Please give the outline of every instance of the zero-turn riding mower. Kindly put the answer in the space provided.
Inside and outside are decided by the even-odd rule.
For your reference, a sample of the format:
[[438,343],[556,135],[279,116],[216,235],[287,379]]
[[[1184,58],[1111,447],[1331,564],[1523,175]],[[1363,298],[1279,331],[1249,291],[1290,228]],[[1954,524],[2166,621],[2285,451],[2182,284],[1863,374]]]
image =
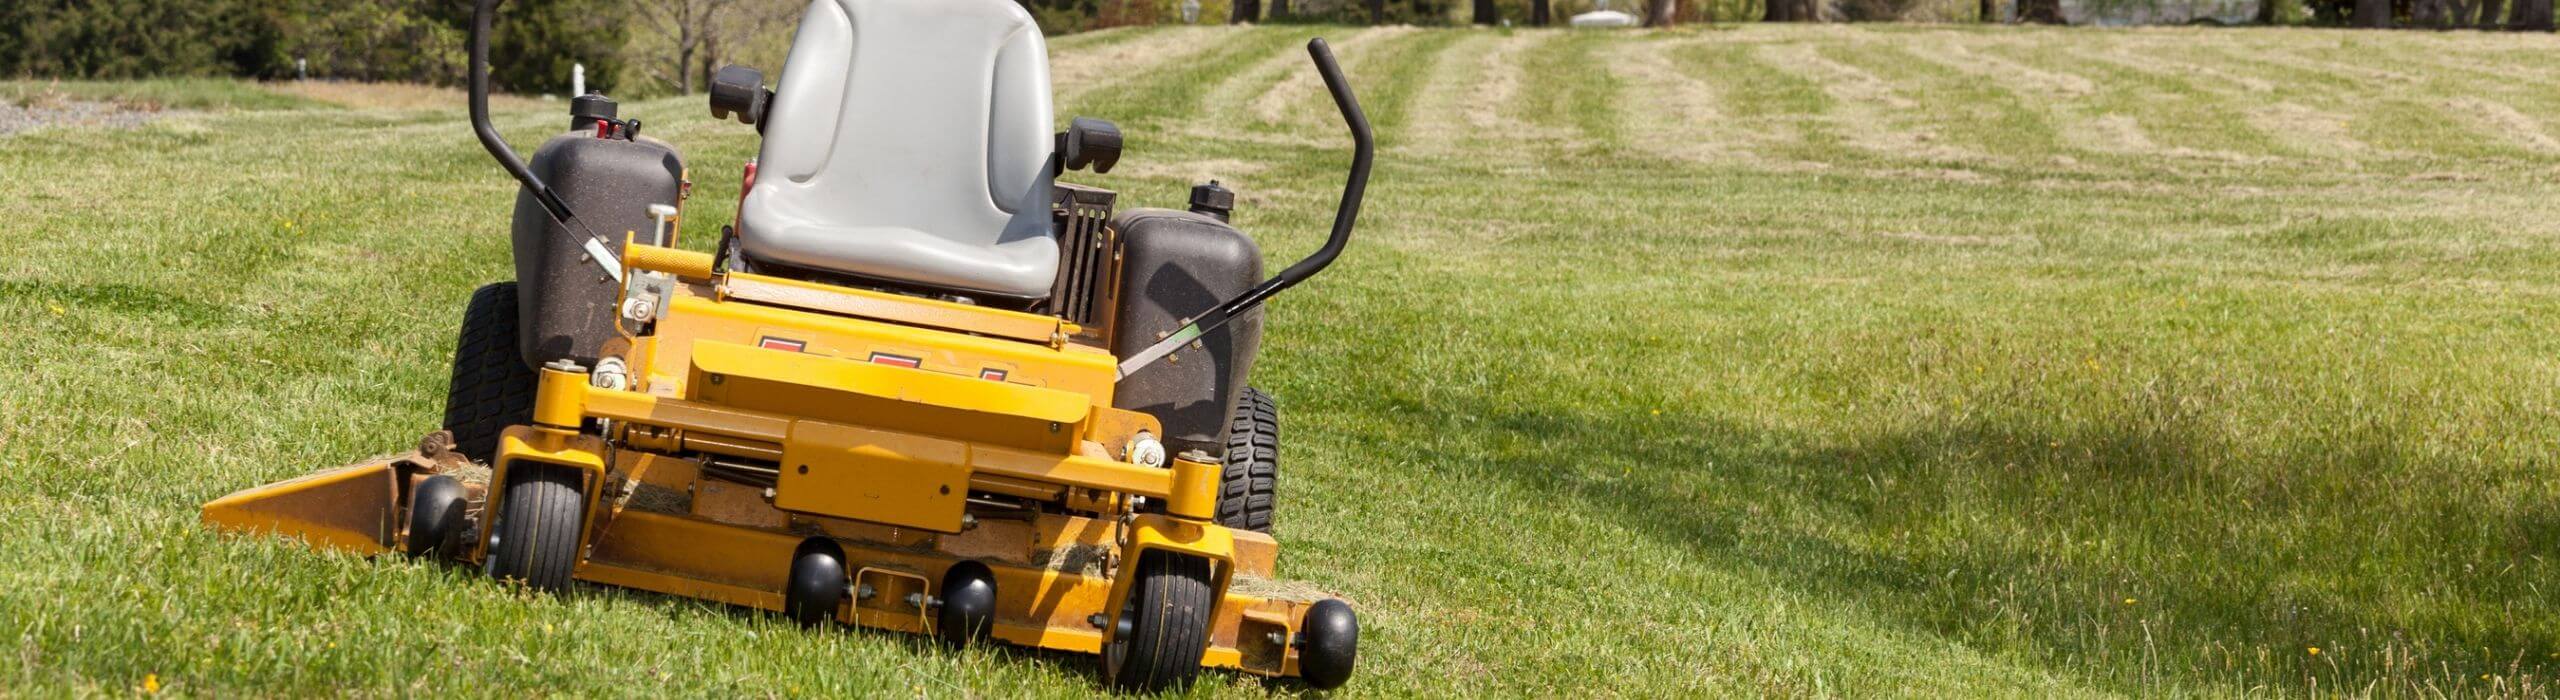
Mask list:
[[513,216],[514,281],[479,288],[464,313],[443,426],[413,453],[238,492],[205,505],[203,519],[221,529],[283,533],[322,547],[443,558],[537,589],[559,590],[575,579],[778,611],[805,624],[841,623],[1096,654],[1108,684],[1143,689],[1182,683],[1207,666],[1338,687],[1353,669],[1358,623],[1347,604],[1270,580],[1277,549],[1269,533],[1277,448],[1274,403],[1246,383],[1259,340],[1259,303],[1326,268],[1347,244],[1374,149],[1361,109],[1322,39],[1307,47],[1355,141],[1351,172],[1329,237],[1315,254],[1264,280],[1256,243],[1227,223],[1234,195],[1213,183],[1195,187],[1189,210],[1114,210],[1114,192],[1054,182],[1066,170],[1110,171],[1122,142],[1112,123],[1079,117],[1054,135],[1046,45],[1030,15],[1008,0],[817,0],[808,7],[776,86],[748,67],[724,67],[710,86],[711,113],[760,130],[760,157],[746,164],[739,214],[710,255],[674,247],[689,182],[679,154],[598,94],[571,100],[569,129],[521,160],[488,121],[487,43],[497,0],[477,0],[470,39],[469,106],[479,141],[521,185]]

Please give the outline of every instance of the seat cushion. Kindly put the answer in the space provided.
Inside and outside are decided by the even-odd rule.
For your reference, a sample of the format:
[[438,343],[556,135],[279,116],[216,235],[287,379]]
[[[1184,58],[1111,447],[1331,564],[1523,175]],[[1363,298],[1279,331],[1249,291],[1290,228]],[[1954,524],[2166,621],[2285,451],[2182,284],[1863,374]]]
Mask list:
[[741,206],[740,249],[753,260],[947,289],[1022,298],[1045,297],[1054,282],[1059,255],[1049,216],[1052,111],[1045,45],[1031,17],[1010,0],[815,0],[805,14],[768,110],[756,184]]

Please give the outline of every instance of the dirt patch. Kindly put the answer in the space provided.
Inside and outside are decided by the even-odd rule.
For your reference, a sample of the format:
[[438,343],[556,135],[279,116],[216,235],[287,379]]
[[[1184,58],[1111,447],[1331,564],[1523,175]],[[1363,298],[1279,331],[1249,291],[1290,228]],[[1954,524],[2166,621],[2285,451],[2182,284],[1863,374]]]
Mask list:
[[1962,44],[1952,43],[1939,44],[1912,42],[1903,46],[1910,54],[1923,60],[2001,86],[2014,86],[2050,97],[2061,98],[2077,98],[2094,94],[2097,90],[2095,82],[2081,76],[2044,70],[1986,53],[1977,52]]
[[1759,46],[1754,59],[1772,68],[1797,75],[1818,85],[1833,102],[1824,119],[1850,143],[1864,150],[1887,156],[1928,160],[1985,161],[1984,154],[1942,143],[1937,132],[1925,126],[1914,126],[1894,115],[1916,111],[1920,104],[1900,94],[1892,84],[1865,70],[1824,57],[1811,43]]
[[2248,116],[2252,126],[2277,140],[2302,150],[2315,152],[2332,151],[2347,153],[2360,153],[2370,150],[2370,146],[2352,136],[2350,132],[2350,116],[2321,110],[2293,102],[2281,102],[2250,111]]
[[2463,97],[2448,102],[2446,107],[2478,123],[2494,137],[2541,154],[2560,153],[2560,141],[2549,135],[2535,119],[2506,104],[2477,97]]
[[1715,88],[1681,71],[1670,54],[1695,42],[1648,41],[1622,43],[1606,63],[1626,86],[1630,118],[1641,123],[1641,133],[1678,133],[1680,138],[1662,140],[1658,147],[1661,153],[1688,160],[1704,161],[1748,151],[1751,139],[1744,136],[1750,132],[1719,128],[1732,122],[1718,106],[1720,100]]
[[1896,110],[1912,109],[1918,106],[1916,102],[1898,94],[1891,84],[1869,72],[1822,56],[1814,44],[1786,44],[1761,47],[1758,53],[1765,64],[1792,72],[1819,85],[1832,99],[1851,105],[1877,105]]
[[[2203,91],[2230,95],[2235,87],[2239,93],[2267,93],[2275,89],[2272,82],[2196,64],[2177,61],[2170,57],[2178,47],[2160,45],[2156,42],[2142,42],[2143,48],[2138,52],[2126,42],[2118,42],[2096,49],[2075,43],[2065,49],[2072,55],[2150,76],[2183,80]],[[2178,41],[2193,42],[2193,37],[2180,37]]]
[[31,100],[26,106],[0,101],[0,136],[52,127],[90,127],[129,128],[147,123],[164,116],[165,112],[131,108],[110,103],[59,99]]
[[1547,132],[1556,131],[1511,119],[1502,112],[1518,98],[1522,67],[1518,59],[1520,53],[1554,36],[1551,32],[1517,34],[1504,38],[1483,54],[1480,63],[1477,87],[1467,104],[1464,117],[1480,133],[1506,133],[1498,130],[1517,130]]
[[2136,153],[2157,151],[2158,147],[2143,130],[2138,122],[2130,116],[2117,114],[2100,117],[2092,122],[2091,128],[2103,143],[2103,149]]
[[1149,67],[1167,63],[1207,52],[1238,35],[1237,31],[1225,28],[1186,28],[1165,29],[1152,35],[1095,48],[1079,48],[1053,53],[1050,65],[1052,82],[1061,102],[1128,77],[1147,74]]
[[1209,160],[1170,162],[1149,161],[1124,163],[1114,173],[1133,177],[1173,179],[1188,183],[1218,180],[1233,189],[1241,191],[1255,191],[1249,181],[1250,177],[1268,169],[1268,164],[1229,159],[1211,159]]
[[[467,107],[467,94],[459,89],[413,84],[308,80],[271,83],[264,86],[268,91],[355,110],[399,110],[462,109]],[[527,108],[541,104],[543,100],[521,96],[494,95],[491,100],[493,109]]]
[[1460,113],[1461,103],[1468,101],[1464,96],[1475,78],[1467,69],[1473,64],[1469,59],[1486,51],[1495,38],[1489,34],[1473,34],[1450,45],[1431,58],[1429,72],[1411,106],[1413,118],[1406,120],[1407,142],[1417,149],[1429,153],[1450,153],[1467,133],[1464,118]]
[[1875,233],[1879,237],[1896,240],[1951,246],[1984,246],[2002,243],[2002,239],[1973,235],[1953,235],[1908,231],[1887,231]]

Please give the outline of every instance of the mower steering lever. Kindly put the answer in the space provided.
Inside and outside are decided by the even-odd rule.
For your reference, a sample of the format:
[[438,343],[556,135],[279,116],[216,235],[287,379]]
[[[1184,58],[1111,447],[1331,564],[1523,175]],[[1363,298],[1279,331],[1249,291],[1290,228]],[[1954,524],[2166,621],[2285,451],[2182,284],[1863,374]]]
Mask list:
[[1171,353],[1176,349],[1221,326],[1233,318],[1254,309],[1270,297],[1317,274],[1334,262],[1348,243],[1362,203],[1373,160],[1374,138],[1368,121],[1328,45],[1322,38],[1313,38],[1306,47],[1354,140],[1353,162],[1328,239],[1317,251],[1246,291],[1187,321],[1183,327],[1120,363],[1117,376],[1124,378]]
[[[496,6],[501,0],[475,0],[473,18],[468,41],[467,87],[470,118],[477,139],[500,165],[529,192],[552,219],[561,225],[564,233],[572,229],[585,237],[580,246],[613,280],[621,281],[622,271],[618,256],[603,238],[587,227],[555,192],[531,170],[495,129],[489,115],[489,46]],[[623,128],[636,138],[640,122],[634,118]]]

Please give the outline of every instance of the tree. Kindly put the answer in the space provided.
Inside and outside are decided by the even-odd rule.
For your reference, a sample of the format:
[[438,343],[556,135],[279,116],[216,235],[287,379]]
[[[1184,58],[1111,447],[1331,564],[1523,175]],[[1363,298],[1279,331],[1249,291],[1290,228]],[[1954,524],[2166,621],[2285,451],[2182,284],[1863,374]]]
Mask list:
[[1259,0],[1232,0],[1231,9],[1230,24],[1242,24],[1256,22],[1260,19],[1261,9]]
[[2279,21],[2277,0],[2260,0],[2254,17],[2254,23],[2261,25],[2276,25]]
[[1285,19],[1293,13],[1289,0],[1270,0],[1268,17],[1272,19]]
[[612,90],[613,77],[619,73],[621,52],[628,39],[623,0],[518,0],[509,2],[494,25],[491,46],[492,81],[503,90],[520,93],[565,93],[570,87],[573,63],[586,65],[592,90]]
[[2418,27],[2441,27],[2448,18],[2450,11],[2445,0],[2411,0],[2408,6],[2410,11],[2411,25]]
[[1492,25],[1500,23],[1500,12],[1494,0],[1473,0],[1473,8],[1472,19],[1473,23],[1481,25]]
[[[745,45],[751,38],[771,31],[789,21],[797,10],[792,3],[767,0],[622,0],[638,11],[642,26],[663,42],[650,60],[659,64],[647,72],[682,94],[692,94],[698,85],[708,85],[709,77],[732,53]],[[598,73],[591,64],[590,75]]]
[[2016,5],[2018,22],[2042,24],[2065,24],[2059,0],[2018,0]]
[[2472,26],[2479,29],[2492,29],[2499,26],[2505,7],[2501,0],[2480,0],[2475,20]]
[[201,0],[194,2],[164,2],[160,0],[5,0],[0,8],[0,70],[10,75],[118,79],[168,75],[263,75],[291,64],[278,50],[281,8],[242,0]]
[[2523,31],[2553,31],[2554,25],[2553,0],[2513,0],[2508,28]]
[[1533,26],[1547,26],[1552,23],[1552,5],[1551,0],[1531,0],[1529,7],[1529,23]]
[[1821,22],[1819,0],[1765,0],[1763,22]]
[[664,40],[673,42],[672,63],[662,69],[652,69],[651,73],[675,87],[679,95],[691,95],[694,91],[695,59],[708,39],[713,21],[738,0],[639,0],[635,5],[644,26]]
[[1642,24],[1647,27],[1669,27],[1676,23],[1678,6],[1677,0],[1647,0],[1645,13]]
[[1383,25],[1386,21],[1386,0],[1368,0],[1367,7],[1370,17],[1370,25]]
[[1977,22],[1990,23],[2000,21],[1998,0],[1979,0]]
[[2352,26],[2367,28],[2386,28],[2390,26],[2392,15],[2390,0],[2356,0],[2353,11]]
[[281,49],[286,61],[306,60],[309,76],[344,79],[437,83],[450,83],[462,77],[465,28],[450,23],[436,14],[429,0],[278,0],[287,24]]

